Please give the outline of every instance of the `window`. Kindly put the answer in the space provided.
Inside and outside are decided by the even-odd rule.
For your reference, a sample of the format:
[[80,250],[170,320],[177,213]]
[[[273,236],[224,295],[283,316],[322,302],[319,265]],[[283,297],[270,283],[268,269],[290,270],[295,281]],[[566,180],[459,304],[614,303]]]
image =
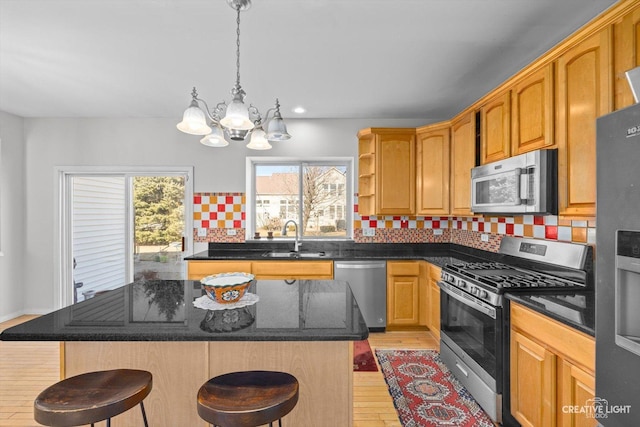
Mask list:
[[[281,238],[283,227],[287,221],[292,220],[298,225],[300,235],[305,238],[335,238],[342,239],[351,237],[352,175],[352,159],[301,160],[266,158],[247,158],[248,177],[247,200],[247,236],[254,236],[257,232],[264,238],[270,231],[274,237]],[[293,238],[294,227],[290,224],[287,229],[291,231],[286,238]]]

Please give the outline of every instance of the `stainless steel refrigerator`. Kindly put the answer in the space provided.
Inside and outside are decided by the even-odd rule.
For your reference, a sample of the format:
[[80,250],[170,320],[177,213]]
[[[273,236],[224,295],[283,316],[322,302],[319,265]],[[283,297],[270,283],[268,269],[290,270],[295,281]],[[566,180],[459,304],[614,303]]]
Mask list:
[[596,230],[596,391],[594,418],[605,427],[636,427],[640,425],[640,103],[597,119],[597,207]]

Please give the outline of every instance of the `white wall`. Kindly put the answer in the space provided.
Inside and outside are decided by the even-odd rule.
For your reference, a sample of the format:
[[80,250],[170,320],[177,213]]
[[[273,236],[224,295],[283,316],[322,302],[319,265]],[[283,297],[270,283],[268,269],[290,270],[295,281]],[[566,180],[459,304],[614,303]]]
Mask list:
[[24,304],[25,312],[36,313],[50,311],[53,307],[53,269],[54,167],[70,165],[115,165],[144,166],[151,165],[194,166],[194,192],[245,192],[245,156],[290,156],[299,157],[322,156],[343,156],[356,157],[358,151],[356,134],[359,129],[367,127],[414,127],[426,124],[415,120],[347,120],[287,120],[288,131],[294,137],[288,141],[273,143],[274,149],[263,152],[249,150],[242,144],[233,144],[224,148],[213,148],[202,146],[198,137],[180,133],[175,127],[177,119],[24,119],[26,185],[26,232],[24,274],[20,274],[17,286],[27,298]]
[[0,257],[0,322],[10,319],[24,313],[25,281],[24,270],[26,266],[24,260],[25,238],[24,240],[25,226],[24,214],[25,208],[25,158],[23,128],[23,119],[0,111],[0,249],[4,255]]

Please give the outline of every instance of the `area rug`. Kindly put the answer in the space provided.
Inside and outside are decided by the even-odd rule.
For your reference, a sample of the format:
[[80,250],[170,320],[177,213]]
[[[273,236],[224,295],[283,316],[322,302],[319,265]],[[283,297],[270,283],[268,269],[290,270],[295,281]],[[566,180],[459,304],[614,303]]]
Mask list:
[[442,361],[437,351],[429,350],[376,350],[376,355],[403,426],[408,427],[446,426],[465,427],[493,427],[494,425],[490,419],[468,392],[450,372]]
[[370,346],[367,339],[362,341],[354,341],[354,350],[353,371],[379,371],[377,366]]

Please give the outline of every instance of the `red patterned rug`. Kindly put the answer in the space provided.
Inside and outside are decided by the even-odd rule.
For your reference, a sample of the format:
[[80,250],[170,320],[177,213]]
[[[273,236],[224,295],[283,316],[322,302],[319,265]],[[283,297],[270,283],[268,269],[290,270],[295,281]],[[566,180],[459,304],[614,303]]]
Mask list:
[[362,341],[354,341],[354,350],[353,371],[379,371],[377,366],[370,346],[367,339]]
[[408,427],[425,427],[429,426],[440,427],[446,426],[465,427],[493,427],[494,425],[490,419],[468,392],[450,372],[441,360],[438,352],[433,350],[376,350],[376,355],[403,426]]

